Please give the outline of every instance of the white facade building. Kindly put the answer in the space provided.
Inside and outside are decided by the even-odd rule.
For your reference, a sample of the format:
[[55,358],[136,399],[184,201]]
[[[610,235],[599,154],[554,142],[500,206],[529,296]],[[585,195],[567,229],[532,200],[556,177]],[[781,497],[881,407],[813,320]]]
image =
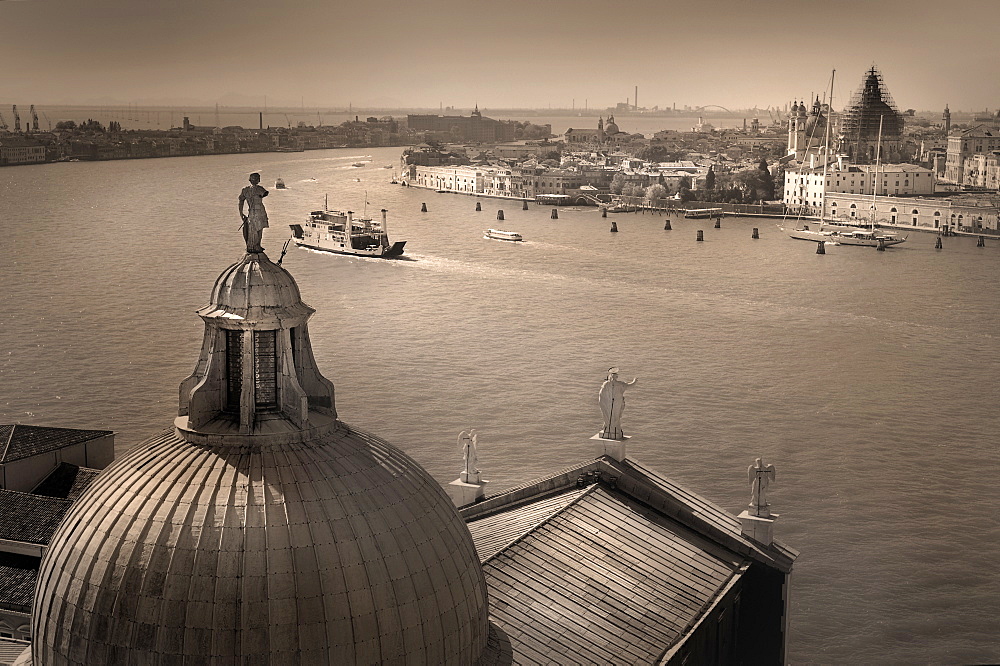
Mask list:
[[784,204],[791,206],[806,206],[818,213],[822,207],[824,194],[841,193],[867,195],[877,194],[883,196],[916,196],[933,194],[935,185],[935,173],[930,169],[910,164],[868,165],[847,165],[842,160],[829,166],[824,180],[823,168],[814,166],[785,170]]

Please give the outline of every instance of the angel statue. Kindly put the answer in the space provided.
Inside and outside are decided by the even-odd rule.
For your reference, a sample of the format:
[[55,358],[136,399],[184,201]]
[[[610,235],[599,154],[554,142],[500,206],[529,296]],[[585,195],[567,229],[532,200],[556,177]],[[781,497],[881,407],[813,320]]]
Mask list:
[[751,498],[748,507],[752,516],[770,517],[769,505],[765,496],[765,491],[768,486],[775,478],[775,465],[764,465],[761,458],[756,458],[755,463],[748,467],[748,478],[751,488]]
[[478,462],[477,447],[478,434],[474,428],[469,430],[461,432],[458,439],[458,443],[463,452],[464,466],[463,470],[460,475],[460,480],[465,483],[480,483],[480,471],[477,466]]
[[619,367],[611,367],[607,379],[602,385],[599,394],[599,402],[603,416],[604,422],[600,437],[605,439],[620,440],[626,439],[620,427],[621,416],[624,406],[624,397],[625,389],[637,383],[637,377],[630,382],[625,382],[618,379]]

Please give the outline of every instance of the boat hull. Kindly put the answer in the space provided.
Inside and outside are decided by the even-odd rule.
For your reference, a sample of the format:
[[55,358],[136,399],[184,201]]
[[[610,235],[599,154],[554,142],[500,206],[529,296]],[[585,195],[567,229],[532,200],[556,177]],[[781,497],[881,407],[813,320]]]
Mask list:
[[893,236],[886,237],[872,236],[868,234],[862,235],[842,234],[838,232],[802,230],[794,230],[788,233],[790,238],[818,242],[824,242],[855,246],[877,247],[880,243],[884,246],[899,245],[907,239]]
[[343,255],[365,257],[392,259],[397,258],[403,255],[404,248],[406,241],[397,241],[387,248],[380,247],[378,251],[372,251],[364,249],[358,249],[335,247],[327,247],[319,243],[310,241],[307,237],[302,239],[295,239],[295,243],[299,247]]

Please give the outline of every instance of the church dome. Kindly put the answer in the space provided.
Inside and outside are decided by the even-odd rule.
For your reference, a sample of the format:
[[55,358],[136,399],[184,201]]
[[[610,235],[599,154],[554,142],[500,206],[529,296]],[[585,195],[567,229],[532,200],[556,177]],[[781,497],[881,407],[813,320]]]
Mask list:
[[332,385],[316,369],[305,321],[313,310],[302,302],[293,277],[261,253],[249,254],[220,275],[208,306],[199,311],[205,324],[205,339],[195,372],[181,384],[179,415],[172,428],[141,443],[109,466],[76,502],[53,537],[40,567],[32,616],[33,664],[174,663],[370,664],[393,663],[474,664],[485,650],[489,631],[486,581],[469,531],[442,487],[415,461],[388,442],[348,426],[337,418]]
[[609,117],[608,122],[605,127],[605,133],[609,135],[618,133],[620,131],[615,121],[613,115]]
[[338,423],[322,434],[287,443],[259,447],[244,441],[190,441],[172,430],[145,441],[107,469],[68,514],[43,561],[34,611],[34,664],[171,663],[185,657],[264,660],[274,664],[384,663],[395,662],[473,664],[485,646],[488,628],[485,581],[470,534],[442,488],[416,462],[387,442]]

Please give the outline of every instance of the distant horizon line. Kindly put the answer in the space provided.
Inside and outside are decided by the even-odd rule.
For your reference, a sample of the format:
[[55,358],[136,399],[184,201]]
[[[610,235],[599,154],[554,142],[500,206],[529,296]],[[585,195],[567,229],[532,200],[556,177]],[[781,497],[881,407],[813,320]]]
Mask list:
[[[479,107],[475,105],[470,107],[380,106],[310,106],[288,105],[260,107],[255,105],[191,104],[157,104],[147,105],[124,102],[102,103],[84,103],[34,104],[36,111],[48,108],[71,109],[89,109],[142,112],[163,110],[179,112],[192,111],[203,113],[229,113],[302,114],[313,115],[317,113],[356,115],[375,113],[387,115],[419,112],[423,113],[448,114],[471,112],[477,108],[482,113],[528,113],[540,116],[596,116],[611,113],[634,115],[680,115],[684,114],[725,115],[733,116],[751,112],[783,112],[783,106],[726,108],[713,104],[683,108],[658,108],[622,109],[614,107],[595,108],[553,107]],[[951,115],[964,114],[996,113],[988,107],[984,109],[950,109]],[[943,112],[943,109],[915,109],[916,114],[935,114]],[[19,114],[23,118],[28,116],[31,104],[23,104]],[[0,101],[0,109],[8,108],[19,103]]]

